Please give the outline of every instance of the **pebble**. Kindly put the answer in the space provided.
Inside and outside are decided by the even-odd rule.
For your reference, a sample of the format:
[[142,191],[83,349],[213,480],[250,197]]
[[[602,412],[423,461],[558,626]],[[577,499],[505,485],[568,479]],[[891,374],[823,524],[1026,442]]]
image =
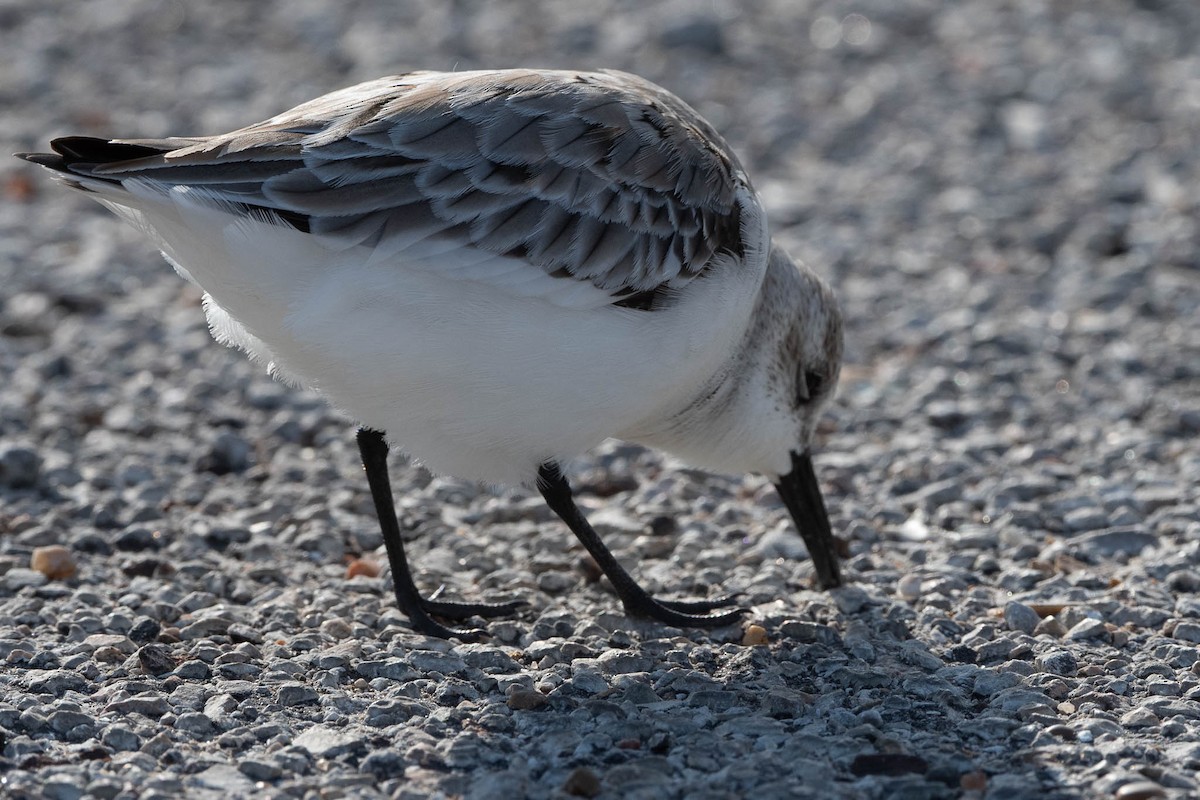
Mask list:
[[1094,619],[1083,619],[1071,627],[1065,635],[1065,638],[1072,640],[1103,639],[1109,639],[1110,635],[1105,623],[1100,620]]
[[0,485],[15,489],[27,489],[36,486],[42,467],[42,459],[37,450],[26,446],[3,442],[0,446]]
[[61,580],[69,578],[75,575],[78,569],[70,550],[62,545],[49,545],[34,548],[30,560],[30,568],[42,574],[49,580]]
[[360,748],[363,744],[363,737],[350,732],[336,730],[327,726],[317,725],[305,731],[295,738],[293,744],[315,757],[322,758],[333,758],[337,756]]
[[1117,790],[1114,796],[1119,800],[1151,800],[1159,798],[1169,797],[1168,792],[1161,786],[1150,781],[1139,780],[1124,784]]
[[1038,625],[1042,621],[1034,610],[1025,604],[1015,601],[1010,601],[1004,605],[1003,613],[1006,625],[1011,630],[1018,631],[1029,634],[1033,634]]
[[566,794],[577,797],[593,798],[598,796],[602,790],[602,783],[600,778],[594,771],[587,767],[576,767],[567,777],[563,784],[562,789]]
[[1037,625],[1034,630],[1034,635],[1047,635],[1056,638],[1064,637],[1069,629],[1055,616],[1049,616],[1042,619]]
[[282,684],[277,691],[277,699],[281,706],[288,707],[316,703],[320,699],[317,691],[310,687],[299,683]]
[[742,646],[763,646],[769,644],[769,638],[766,629],[758,625],[751,624],[746,627],[742,639]]
[[15,593],[25,588],[39,587],[45,584],[48,579],[44,572],[28,568],[11,568],[0,577],[0,583],[5,591]]
[[1190,622],[1181,622],[1175,625],[1172,635],[1174,638],[1193,643],[1200,643],[1200,623]]
[[897,595],[905,600],[912,601],[918,599],[922,594],[922,579],[917,575],[909,574],[901,577],[897,584]]
[[1043,671],[1062,676],[1074,676],[1078,670],[1078,662],[1074,654],[1066,650],[1053,650],[1038,656],[1035,660],[1035,664]]

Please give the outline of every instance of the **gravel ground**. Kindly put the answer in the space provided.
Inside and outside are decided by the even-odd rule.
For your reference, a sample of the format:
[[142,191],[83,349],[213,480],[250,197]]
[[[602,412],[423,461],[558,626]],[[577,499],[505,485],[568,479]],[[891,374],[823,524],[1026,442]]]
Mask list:
[[0,150],[43,149],[50,136],[213,133],[255,121],[329,89],[402,70],[538,65],[627,68],[672,88],[724,130],[758,182],[780,241],[833,282],[846,309],[848,365],[817,456],[834,524],[847,543],[849,587],[828,594],[809,590],[811,570],[774,493],[760,478],[704,476],[653,453],[613,442],[570,469],[597,527],[652,589],[681,596],[743,591],[762,630],[680,631],[624,618],[612,593],[590,579],[572,537],[535,496],[480,490],[393,462],[393,482],[422,585],[454,597],[522,597],[531,605],[519,619],[491,624],[493,642],[466,646],[413,635],[394,606],[387,574],[370,575],[383,553],[348,421],[209,341],[195,292],[176,278],[138,234],[15,160],[0,167],[0,795],[14,798],[335,797],[872,798],[1161,798],[1200,794],[1200,227],[1200,6],[1190,0],[882,0],[556,3],[92,0],[71,6],[0,0]]

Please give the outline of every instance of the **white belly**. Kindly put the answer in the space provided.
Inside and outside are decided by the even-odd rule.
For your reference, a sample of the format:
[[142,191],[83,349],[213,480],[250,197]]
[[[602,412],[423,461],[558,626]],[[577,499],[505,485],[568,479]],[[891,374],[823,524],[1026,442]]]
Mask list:
[[436,472],[489,483],[530,484],[546,459],[571,457],[621,432],[655,428],[656,421],[687,406],[708,378],[726,362],[741,341],[763,271],[759,264],[712,271],[720,278],[695,280],[669,309],[648,312],[615,307],[573,308],[518,294],[488,282],[410,266],[402,254],[373,265],[365,251],[329,252],[298,231],[210,212],[207,222],[189,213],[186,228],[174,213],[149,211],[143,225],[153,230],[171,261],[208,293],[207,310],[214,336],[275,367],[285,377],[315,389],[359,423],[384,431],[395,445]]

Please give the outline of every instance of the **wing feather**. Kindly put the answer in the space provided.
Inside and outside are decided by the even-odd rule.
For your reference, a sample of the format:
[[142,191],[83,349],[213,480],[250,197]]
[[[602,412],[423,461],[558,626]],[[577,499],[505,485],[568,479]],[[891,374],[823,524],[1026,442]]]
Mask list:
[[[556,291],[548,287],[579,283],[615,302],[632,294],[682,286],[711,266],[718,252],[743,252],[738,195],[748,184],[739,163],[716,132],[684,103],[655,85],[626,74],[514,70],[470,73],[412,73],[365,83],[319,98],[269,120],[220,137],[117,142],[127,155],[110,163],[71,163],[70,170],[112,181],[145,180],[172,186],[203,187],[208,196],[255,214],[276,210],[280,224],[305,219],[305,230],[333,249],[372,246],[371,260],[430,261],[446,255],[446,269],[460,269],[484,281],[492,269],[497,283],[575,300],[587,291]],[[511,272],[521,267],[531,271],[530,282]]]

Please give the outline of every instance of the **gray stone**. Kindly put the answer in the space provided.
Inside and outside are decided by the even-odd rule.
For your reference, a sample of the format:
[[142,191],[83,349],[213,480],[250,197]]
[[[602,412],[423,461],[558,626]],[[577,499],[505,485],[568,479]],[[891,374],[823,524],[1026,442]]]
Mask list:
[[149,717],[158,718],[170,711],[170,706],[166,697],[156,692],[149,692],[125,699],[109,703],[105,708],[106,712],[115,712],[121,714],[137,713]]
[[68,691],[84,693],[90,692],[91,682],[78,673],[67,670],[56,669],[43,672],[32,677],[28,685],[29,691],[38,694],[47,694],[59,696]]
[[990,697],[1002,691],[1022,684],[1021,677],[1011,672],[1001,671],[996,671],[992,669],[981,669],[977,675],[972,688],[974,694],[984,697]]
[[217,730],[211,719],[203,713],[192,711],[181,714],[174,723],[175,728],[205,739],[215,734]]
[[398,658],[362,661],[355,666],[355,670],[364,677],[369,679],[382,678],[398,681],[408,681],[420,677],[421,673],[416,670],[408,663]]
[[37,483],[42,467],[42,459],[38,452],[32,448],[20,445],[6,443],[0,445],[0,484],[14,489],[24,489],[34,487]]
[[1180,622],[1175,625],[1172,635],[1174,638],[1193,643],[1200,643],[1200,623],[1190,622]]
[[1063,676],[1074,676],[1078,670],[1078,663],[1075,656],[1071,652],[1064,650],[1054,650],[1038,656],[1035,660],[1035,664],[1043,671]]
[[460,646],[457,650],[467,665],[491,674],[507,674],[519,671],[521,667],[505,652],[489,645],[471,644]]
[[115,751],[137,751],[141,745],[141,738],[134,732],[118,724],[113,724],[104,729],[99,740],[106,746]]
[[65,710],[59,710],[50,714],[48,720],[50,727],[62,735],[80,726],[95,727],[95,720],[90,716],[81,712]]
[[1118,554],[1136,555],[1160,542],[1158,536],[1137,527],[1124,527],[1097,531],[1079,536],[1072,540],[1072,544],[1101,557],[1110,558]]
[[1064,637],[1068,640],[1107,639],[1111,638],[1109,632],[1105,625],[1101,620],[1093,619],[1083,619],[1071,627]]
[[295,738],[293,744],[315,757],[322,758],[331,758],[347,753],[359,750],[365,747],[364,737],[351,731],[340,730],[321,725],[317,725],[303,732]]
[[1064,523],[1069,531],[1078,532],[1092,531],[1106,528],[1110,524],[1108,514],[1100,507],[1081,507],[1068,512],[1063,519]]
[[277,691],[277,699],[280,704],[285,707],[316,703],[319,698],[318,693],[310,687],[299,683],[282,684]]
[[1031,607],[1016,601],[1010,601],[1004,605],[1004,617],[1007,627],[1011,630],[1032,634],[1041,620],[1039,616]]
[[632,673],[647,672],[651,671],[655,665],[655,661],[650,657],[620,650],[608,650],[597,657],[596,661],[602,672],[607,675],[615,675]]
[[422,673],[438,673],[446,675],[457,675],[466,670],[466,662],[461,658],[452,654],[433,651],[419,651],[408,653],[409,663],[417,670]]
[[0,577],[0,585],[8,592],[15,593],[25,588],[44,586],[48,581],[47,576],[36,570],[23,567],[14,567]]
[[188,786],[203,790],[210,790],[218,792],[229,797],[250,796],[254,790],[253,782],[239,771],[238,767],[230,764],[214,764],[206,769],[185,779]]
[[237,769],[253,781],[272,781],[282,776],[282,769],[273,762],[250,757],[238,759]]
[[383,699],[374,702],[366,708],[364,723],[370,726],[380,728],[400,724],[415,716],[424,716],[429,711],[416,702],[396,699]]

